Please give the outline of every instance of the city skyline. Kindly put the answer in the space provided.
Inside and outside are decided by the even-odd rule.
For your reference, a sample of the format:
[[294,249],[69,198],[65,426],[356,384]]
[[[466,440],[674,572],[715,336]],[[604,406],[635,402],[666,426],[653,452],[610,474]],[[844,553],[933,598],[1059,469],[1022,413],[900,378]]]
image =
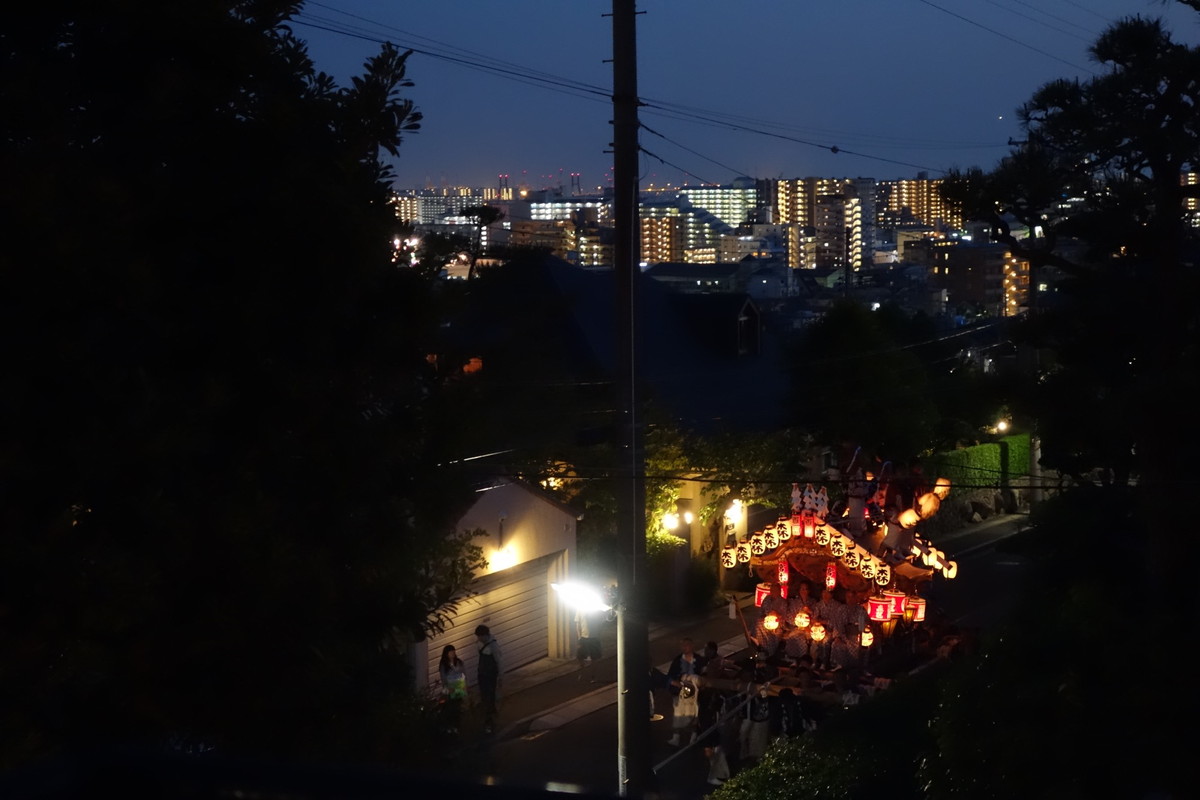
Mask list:
[[[1176,41],[1197,42],[1196,12],[1177,3],[1154,0],[1051,0],[1037,5],[1019,0],[975,0],[969,3],[863,0],[820,7],[752,0],[731,11],[728,3],[699,0],[684,5],[666,0],[640,0],[638,52],[642,131],[641,185],[727,183],[737,177],[870,177],[881,180],[913,177],[923,171],[936,178],[951,167],[992,166],[1021,134],[1014,111],[1041,85],[1058,77],[1086,79],[1102,70],[1085,52],[1108,22],[1127,15],[1161,17]],[[470,0],[387,5],[362,0],[309,1],[292,25],[317,65],[344,86],[386,39],[414,51],[407,74],[415,85],[405,91],[424,115],[422,130],[407,137],[394,164],[397,188],[450,185],[494,187],[503,173],[512,187],[570,187],[574,172],[584,192],[608,185],[611,65],[610,1],[492,3]]]

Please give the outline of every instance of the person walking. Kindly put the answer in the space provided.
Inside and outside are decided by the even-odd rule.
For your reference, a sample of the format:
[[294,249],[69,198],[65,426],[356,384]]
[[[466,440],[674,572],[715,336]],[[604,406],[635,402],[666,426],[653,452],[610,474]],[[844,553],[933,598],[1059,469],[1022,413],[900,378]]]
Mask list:
[[457,657],[456,650],[453,645],[445,645],[439,664],[439,673],[442,689],[443,732],[457,734],[462,704],[467,696],[467,681],[463,662]]
[[478,653],[478,682],[484,719],[484,734],[493,733],[497,709],[497,697],[501,668],[501,654],[500,647],[487,625],[479,625],[475,630],[475,635],[479,644]]

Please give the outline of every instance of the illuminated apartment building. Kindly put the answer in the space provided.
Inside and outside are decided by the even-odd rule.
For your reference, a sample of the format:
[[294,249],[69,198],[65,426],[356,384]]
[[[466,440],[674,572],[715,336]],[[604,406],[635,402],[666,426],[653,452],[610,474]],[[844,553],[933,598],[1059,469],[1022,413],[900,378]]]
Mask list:
[[612,207],[611,200],[597,196],[580,196],[578,197],[557,197],[530,201],[530,218],[534,220],[569,220],[582,211],[599,225],[612,225]]
[[743,177],[734,180],[729,186],[684,186],[677,190],[677,194],[686,199],[693,207],[705,210],[727,225],[735,227],[754,220],[763,203],[755,181],[750,178]]
[[941,230],[960,230],[963,226],[962,216],[940,195],[941,179],[927,179],[922,172],[916,179],[881,181],[878,185],[878,200],[877,223],[879,227],[892,229],[915,225],[925,225]]
[[788,265],[793,268],[813,268],[818,267],[840,269],[847,267],[857,270],[869,265],[874,241],[873,214],[875,183],[872,179],[843,179],[801,178],[775,181],[772,205],[774,222],[798,227],[789,231]]
[[457,216],[464,208],[485,204],[485,198],[479,194],[446,194],[435,191],[426,190],[418,193],[406,193],[396,195],[393,200],[397,218],[403,221],[417,224],[430,225],[442,222],[446,217]]
[[[1187,218],[1192,226],[1200,228],[1200,196],[1194,196],[1185,198],[1184,202]],[[1200,173],[1196,172],[1189,172],[1181,174],[1181,185],[1187,187],[1196,187],[1200,188]]]
[[736,238],[734,229],[707,211],[693,206],[684,197],[677,200],[655,200],[643,201],[638,208],[641,221],[641,261],[649,264],[667,261],[697,263],[715,263],[723,253],[722,236]]

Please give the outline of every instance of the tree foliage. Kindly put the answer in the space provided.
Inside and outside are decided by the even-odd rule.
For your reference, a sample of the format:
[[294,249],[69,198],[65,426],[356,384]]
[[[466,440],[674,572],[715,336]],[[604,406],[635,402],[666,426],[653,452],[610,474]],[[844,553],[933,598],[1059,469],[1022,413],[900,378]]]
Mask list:
[[5,720],[0,729],[0,762],[9,765],[96,740],[146,743],[195,739],[232,751],[332,757],[385,757],[404,702],[402,659],[388,641],[419,636],[479,555],[467,536],[441,540],[463,499],[437,488],[448,482],[431,471],[421,331],[431,323],[425,283],[391,264],[395,220],[388,203],[390,172],[381,162],[420,121],[405,90],[407,54],[385,46],[344,89],[316,69],[286,23],[300,3],[244,0],[209,3],[100,2],[43,5],[6,12],[0,35],[0,166],[8,182],[0,207],[7,231],[0,257],[0,330],[8,357],[0,379],[4,432],[0,460],[0,607]]

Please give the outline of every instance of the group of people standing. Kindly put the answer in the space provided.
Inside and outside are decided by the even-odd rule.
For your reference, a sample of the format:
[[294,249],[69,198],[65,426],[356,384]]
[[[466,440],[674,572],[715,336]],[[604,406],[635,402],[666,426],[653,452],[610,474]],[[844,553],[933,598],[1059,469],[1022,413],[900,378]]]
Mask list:
[[765,753],[772,739],[781,736],[795,736],[812,729],[813,721],[799,698],[789,688],[772,697],[752,666],[729,663],[720,655],[716,642],[708,642],[702,652],[695,652],[692,640],[684,637],[680,643],[680,652],[670,662],[665,680],[672,696],[672,735],[668,742],[672,747],[698,743],[704,747],[708,763],[708,783],[718,786],[731,776],[731,762],[746,765],[760,759]]
[[[483,716],[484,734],[493,733],[497,711],[497,699],[501,667],[501,652],[499,644],[487,625],[480,625],[474,630],[478,648],[477,677],[480,704]],[[468,698],[466,670],[453,645],[445,645],[439,663],[439,675],[442,688],[441,727],[444,733],[457,734],[463,705]]]

